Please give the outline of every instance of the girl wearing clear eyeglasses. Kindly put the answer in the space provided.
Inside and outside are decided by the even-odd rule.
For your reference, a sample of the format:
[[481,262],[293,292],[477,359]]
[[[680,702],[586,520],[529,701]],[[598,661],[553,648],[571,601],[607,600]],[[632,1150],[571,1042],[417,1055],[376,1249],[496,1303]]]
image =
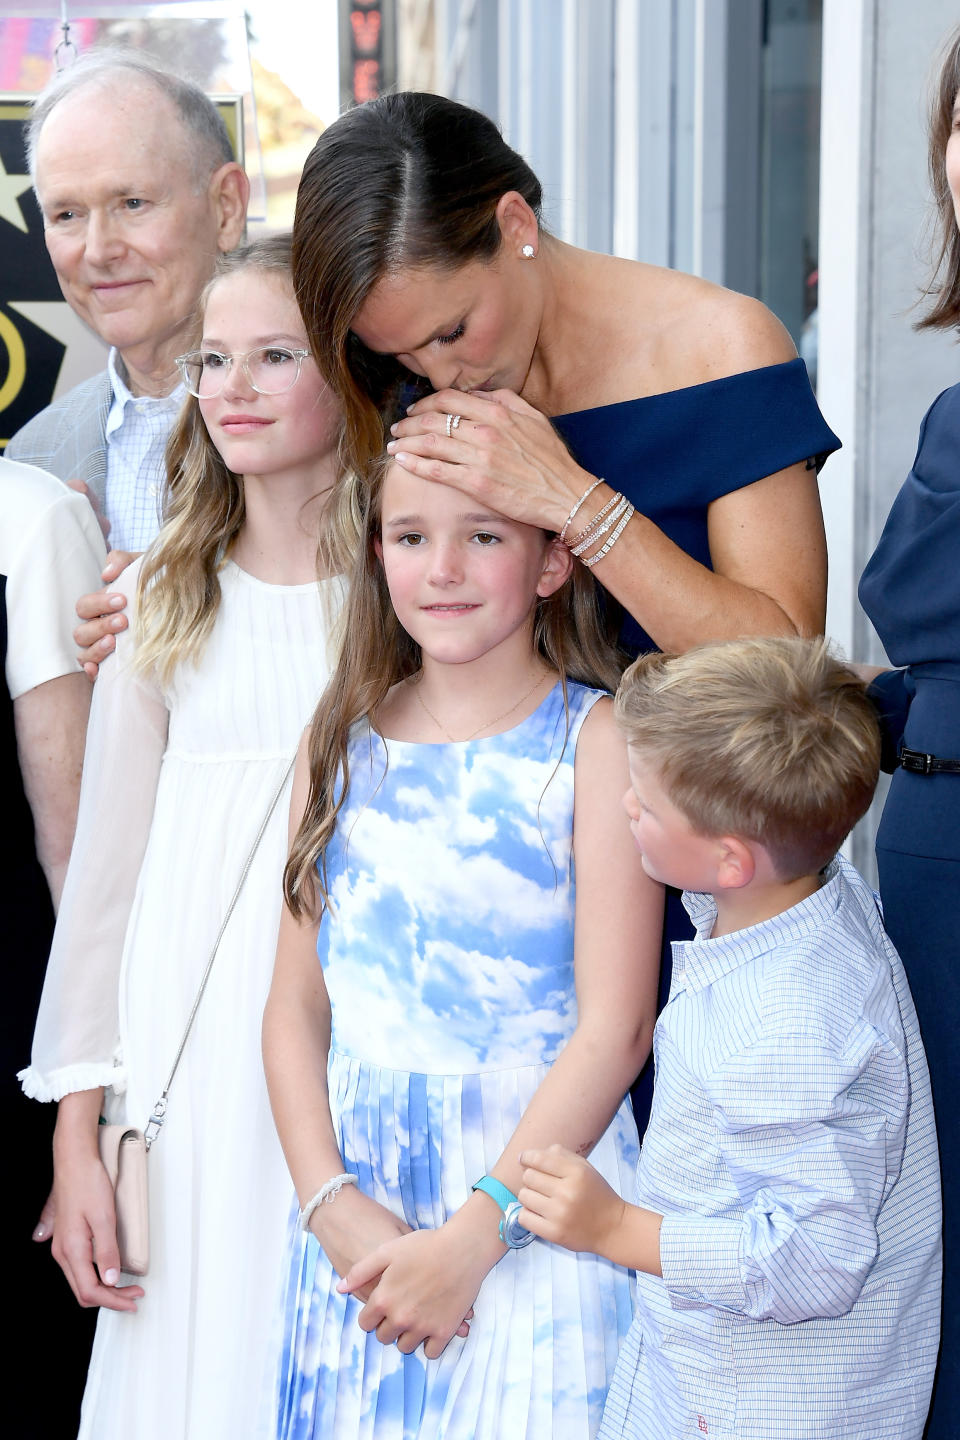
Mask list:
[[[122,576],[132,616],[95,688],[76,843],[67,878],[25,1088],[38,1099],[60,1101],[55,1141],[54,1252],[82,1306],[101,1306],[80,1434],[100,1440],[230,1440],[248,1434],[259,1399],[289,1201],[289,1182],[267,1102],[260,1055],[260,1022],[274,955],[286,845],[286,771],[329,671],[328,641],[340,600],[348,486],[337,469],[341,415],[311,358],[292,290],[289,239],[276,237],[231,254],[205,294],[202,349],[177,361],[190,394],[169,445],[166,523],[153,547]],[[99,1116],[143,1128],[171,1069],[203,972],[263,818],[279,795],[220,943],[169,1096],[166,1120],[148,1157],[150,1264],[141,1285],[120,1272],[113,1193],[97,1151]]]

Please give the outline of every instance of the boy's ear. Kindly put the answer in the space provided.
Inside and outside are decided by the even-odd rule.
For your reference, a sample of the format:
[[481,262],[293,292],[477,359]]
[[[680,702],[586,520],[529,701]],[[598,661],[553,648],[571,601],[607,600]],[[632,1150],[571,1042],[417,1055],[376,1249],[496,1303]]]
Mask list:
[[557,537],[553,537],[546,546],[540,580],[537,587],[537,596],[545,599],[557,592],[570,576],[575,562],[569,548]]
[[750,843],[736,836],[724,836],[718,843],[720,852],[717,864],[717,885],[720,890],[739,889],[751,883],[756,873],[757,865],[757,858]]

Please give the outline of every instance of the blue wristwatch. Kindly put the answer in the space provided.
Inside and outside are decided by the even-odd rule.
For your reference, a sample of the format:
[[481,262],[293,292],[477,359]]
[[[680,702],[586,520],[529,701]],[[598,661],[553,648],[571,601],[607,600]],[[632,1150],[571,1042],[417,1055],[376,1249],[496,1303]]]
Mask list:
[[482,1191],[492,1198],[503,1212],[498,1231],[501,1241],[510,1248],[516,1249],[521,1248],[532,1242],[535,1236],[519,1223],[518,1217],[523,1207],[515,1195],[501,1182],[493,1177],[485,1175],[473,1185],[472,1189]]

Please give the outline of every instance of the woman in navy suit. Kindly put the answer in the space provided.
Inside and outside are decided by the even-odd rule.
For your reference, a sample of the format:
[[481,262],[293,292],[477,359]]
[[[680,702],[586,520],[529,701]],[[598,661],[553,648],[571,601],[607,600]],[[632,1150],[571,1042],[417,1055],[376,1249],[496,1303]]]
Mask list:
[[[915,999],[931,1073],[940,1144],[944,1208],[944,1310],[940,1366],[926,1440],[953,1440],[960,1425],[960,1136],[951,1108],[960,1092],[960,702],[960,385],[953,385],[938,397],[923,420],[917,454],[860,584],[860,598],[894,664],[905,668],[881,673],[872,687],[886,721],[895,771],[877,837],[879,879],[886,926],[903,959]],[[940,210],[942,246],[931,308],[918,328],[960,329],[960,29],[949,45],[931,110],[929,163],[933,190]]]

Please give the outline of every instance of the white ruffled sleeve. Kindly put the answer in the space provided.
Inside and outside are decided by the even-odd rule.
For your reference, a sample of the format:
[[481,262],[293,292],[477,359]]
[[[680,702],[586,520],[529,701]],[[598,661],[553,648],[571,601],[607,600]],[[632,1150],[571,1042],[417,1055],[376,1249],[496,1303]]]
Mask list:
[[157,683],[133,668],[135,599],[140,562],[129,567],[115,587],[127,594],[130,628],[119,635],[115,654],[102,665],[94,690],[84,761],[78,821],[38,1014],[31,1063],[19,1076],[26,1094],[40,1100],[59,1100],[65,1093],[108,1086],[119,1092],[125,1088],[126,1077],[119,1039],[119,979],[125,935],[153,817],[160,768],[167,741],[168,708]]

